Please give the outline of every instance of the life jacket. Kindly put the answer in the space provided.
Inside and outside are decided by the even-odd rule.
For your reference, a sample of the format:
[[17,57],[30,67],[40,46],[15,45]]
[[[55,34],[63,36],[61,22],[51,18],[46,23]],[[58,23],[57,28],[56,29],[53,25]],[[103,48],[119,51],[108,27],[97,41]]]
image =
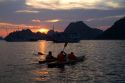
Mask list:
[[46,58],[47,59],[51,59],[53,57],[51,55],[47,55]]
[[60,62],[64,62],[65,61],[65,57],[63,53],[60,53],[57,58],[58,61]]
[[76,60],[76,56],[73,54],[68,54],[68,59],[71,60]]

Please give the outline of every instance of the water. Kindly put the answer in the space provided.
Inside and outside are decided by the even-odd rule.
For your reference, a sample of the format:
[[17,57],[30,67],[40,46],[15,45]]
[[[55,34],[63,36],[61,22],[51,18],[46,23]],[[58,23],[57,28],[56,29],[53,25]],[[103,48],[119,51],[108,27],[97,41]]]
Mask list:
[[45,56],[36,56],[32,54],[39,52],[40,51],[46,54],[49,50],[53,51],[54,56],[56,56],[63,48],[64,44],[55,44],[51,42],[42,41],[34,42],[10,42],[0,41],[0,83],[125,83],[125,41],[89,41],[85,40],[87,41],[81,41],[80,43],[76,43],[68,44],[67,48],[64,50],[67,52],[73,51],[78,56],[84,55],[86,56],[86,60],[85,61],[72,66],[67,66],[66,65],[64,69],[54,68],[47,68],[47,64],[38,64],[38,61],[45,58]]

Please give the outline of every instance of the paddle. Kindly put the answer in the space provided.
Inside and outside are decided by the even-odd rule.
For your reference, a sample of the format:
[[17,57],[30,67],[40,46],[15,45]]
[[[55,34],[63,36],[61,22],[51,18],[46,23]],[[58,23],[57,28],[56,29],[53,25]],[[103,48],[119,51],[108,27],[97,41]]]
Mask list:
[[37,53],[40,55],[46,55],[44,53],[40,52]]
[[63,52],[65,48],[68,44],[68,43],[67,41],[64,45]]
[[39,52],[37,53],[33,53],[33,55],[47,55],[41,52]]

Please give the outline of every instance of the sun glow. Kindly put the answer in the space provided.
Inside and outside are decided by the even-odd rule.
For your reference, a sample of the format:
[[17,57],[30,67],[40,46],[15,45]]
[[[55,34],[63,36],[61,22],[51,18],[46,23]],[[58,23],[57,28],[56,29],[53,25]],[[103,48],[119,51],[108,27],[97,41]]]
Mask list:
[[39,29],[39,32],[47,34],[49,30],[44,28],[40,28],[42,29]]

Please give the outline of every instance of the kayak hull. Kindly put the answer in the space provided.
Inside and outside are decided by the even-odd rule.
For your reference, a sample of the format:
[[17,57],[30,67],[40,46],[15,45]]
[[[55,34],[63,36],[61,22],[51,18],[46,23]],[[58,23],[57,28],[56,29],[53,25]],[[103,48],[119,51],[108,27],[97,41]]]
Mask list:
[[55,59],[51,59],[43,61],[39,61],[39,64],[49,63],[57,60],[56,57]]

